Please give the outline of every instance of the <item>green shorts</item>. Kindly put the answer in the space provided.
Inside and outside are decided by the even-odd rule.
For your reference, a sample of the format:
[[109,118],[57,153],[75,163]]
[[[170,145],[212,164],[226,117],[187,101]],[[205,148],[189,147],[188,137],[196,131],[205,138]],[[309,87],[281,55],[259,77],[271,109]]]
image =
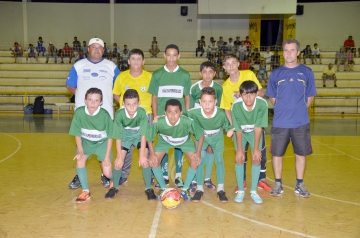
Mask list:
[[202,150],[206,149],[209,146],[211,146],[212,149],[215,154],[223,154],[224,150],[224,138],[222,130],[218,135],[214,136],[208,136],[204,138],[204,142],[202,148]]
[[154,149],[155,152],[168,152],[168,150],[172,148],[176,148],[182,150],[182,152],[191,152],[195,153],[196,151],[196,149],[193,142],[190,137],[189,137],[187,141],[186,140],[183,144],[176,146],[174,146],[165,141],[160,135],[158,138],[158,139],[157,143]]
[[[84,152],[84,155],[88,155],[89,156],[93,154],[95,154],[100,162],[104,161],[107,149],[107,140],[100,142],[96,143],[92,142],[89,142],[83,139],[82,144]],[[110,161],[114,160],[113,159],[112,151],[110,151]]]
[[[249,143],[251,151],[254,151],[254,144],[255,140],[254,136],[255,134],[254,132],[248,133],[244,133],[243,131],[242,136],[242,149],[244,150],[247,143]],[[237,150],[237,143],[236,138],[236,134],[235,132],[233,136],[234,146],[235,150]],[[259,145],[259,149],[261,152],[262,148],[262,142],[261,144],[263,133],[260,138]]]
[[141,143],[141,138],[140,131],[136,131],[124,130],[123,128],[122,145],[122,146],[128,149],[130,149],[130,148],[132,145],[137,146],[140,141]]

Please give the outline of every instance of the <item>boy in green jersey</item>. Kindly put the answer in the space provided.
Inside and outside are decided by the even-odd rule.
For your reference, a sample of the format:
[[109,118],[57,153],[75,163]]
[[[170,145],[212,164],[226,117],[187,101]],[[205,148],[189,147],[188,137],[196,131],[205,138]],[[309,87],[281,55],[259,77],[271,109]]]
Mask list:
[[143,175],[145,182],[145,193],[147,196],[148,200],[155,200],[156,197],[152,188],[151,187],[151,167],[149,166],[148,155],[148,150],[146,144],[146,133],[148,126],[148,117],[145,109],[138,104],[140,104],[139,95],[137,91],[133,89],[128,89],[123,96],[123,105],[116,113],[114,123],[113,138],[116,139],[116,143],[117,155],[114,163],[113,174],[110,184],[110,188],[104,198],[113,198],[119,192],[119,184],[118,182],[121,176],[125,158],[132,145],[137,146],[139,153],[139,166],[141,166]]
[[82,192],[76,200],[76,203],[82,203],[87,201],[91,197],[88,185],[87,176],[87,172],[85,167],[88,157],[93,154],[97,155],[98,159],[101,163],[103,172],[106,177],[111,178],[112,176],[111,164],[112,158],[112,140],[111,136],[113,128],[113,122],[108,112],[104,109],[100,107],[102,103],[103,96],[101,90],[97,88],[90,88],[85,95],[85,102],[86,106],[78,107],[74,114],[70,129],[69,134],[75,136],[75,139],[77,147],[77,155],[73,158],[76,159],[76,169],[82,188]]
[[236,151],[235,162],[235,167],[238,189],[236,192],[235,202],[243,202],[245,193],[243,184],[244,180],[245,145],[249,143],[252,153],[251,152],[252,162],[252,172],[251,189],[250,191],[251,197],[255,203],[262,203],[262,200],[256,191],[260,172],[260,166],[262,154],[261,151],[262,128],[269,126],[268,125],[268,108],[266,100],[257,96],[258,88],[257,84],[253,81],[244,81],[240,86],[240,96],[233,104],[231,110],[233,124],[235,128],[236,134],[234,145]]
[[204,166],[207,161],[206,147],[211,146],[215,157],[217,181],[218,182],[217,193],[220,202],[227,202],[228,200],[224,191],[224,173],[225,173],[223,156],[224,148],[224,142],[223,129],[230,130],[229,135],[233,133],[232,127],[224,111],[216,106],[217,102],[215,89],[211,87],[204,87],[201,91],[201,96],[199,100],[201,107],[190,109],[187,113],[188,116],[194,120],[196,124],[200,125],[204,131],[204,142],[202,147],[201,162],[196,175],[197,183],[197,189],[195,194],[192,199],[195,202],[199,202],[204,192],[203,181]]
[[[150,153],[150,164],[153,169],[153,172],[160,186],[159,197],[161,197],[161,195],[166,186],[160,165],[161,161],[166,153],[171,148],[177,148],[182,150],[186,155],[189,161],[189,167],[184,185],[181,191],[181,195],[185,201],[191,201],[189,187],[192,180],[196,174],[196,171],[201,161],[201,151],[204,139],[204,132],[202,128],[194,123],[194,121],[190,118],[182,115],[182,107],[180,102],[175,99],[171,99],[166,102],[165,109],[165,116],[159,117],[157,123],[155,123],[148,129],[146,137]],[[193,134],[198,143],[198,148],[196,149],[190,137],[190,133]],[[159,135],[155,149],[153,146],[154,137],[158,134]]]

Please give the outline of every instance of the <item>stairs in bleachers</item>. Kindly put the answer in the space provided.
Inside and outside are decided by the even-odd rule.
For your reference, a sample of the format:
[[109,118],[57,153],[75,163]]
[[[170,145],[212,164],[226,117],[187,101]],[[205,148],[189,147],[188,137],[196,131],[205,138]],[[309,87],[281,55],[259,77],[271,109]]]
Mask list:
[[[69,102],[70,93],[65,87],[65,81],[72,64],[67,63],[61,64],[58,57],[58,64],[54,64],[54,59],[50,59],[48,64],[45,64],[46,58],[40,56],[37,64],[34,59],[29,59],[29,63],[26,63],[25,57],[19,57],[15,65],[10,51],[0,51],[0,111],[22,111],[24,106],[28,103],[33,103],[35,96],[42,95],[45,99],[45,108],[56,110],[55,103],[64,103]],[[338,88],[333,88],[333,82],[327,82],[327,88],[322,88],[322,72],[328,63],[334,63],[335,52],[322,52],[323,56],[322,65],[312,65],[309,59],[306,65],[313,69],[315,76],[318,96],[315,99],[310,111],[316,114],[360,114],[360,109],[359,103],[360,95],[360,58],[356,58],[354,68],[355,72],[343,72],[343,65],[337,73],[337,84]],[[201,58],[196,58],[194,52],[181,52],[181,57],[178,62],[184,69],[188,70],[191,76],[193,83],[200,79],[199,72],[199,65],[203,62],[207,60],[205,56]],[[158,55],[158,58],[150,58],[149,53],[145,52],[145,70],[152,72],[166,64],[161,51]],[[71,112],[71,107],[61,107],[61,112]],[[218,83],[222,84],[223,79],[215,79]],[[63,60],[68,63],[68,58]]]

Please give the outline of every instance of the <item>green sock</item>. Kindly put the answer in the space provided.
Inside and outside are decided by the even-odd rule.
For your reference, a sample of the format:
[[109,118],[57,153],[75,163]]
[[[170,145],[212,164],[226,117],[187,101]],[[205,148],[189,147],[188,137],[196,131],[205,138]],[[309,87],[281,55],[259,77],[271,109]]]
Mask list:
[[244,191],[243,183],[244,179],[243,181],[244,175],[244,165],[241,165],[235,164],[235,169],[237,182],[238,188],[240,191]]
[[197,170],[195,170],[190,167],[188,169],[186,178],[183,189],[189,189],[189,187],[193,179],[196,174]]
[[252,165],[252,176],[251,187],[251,191],[257,191],[258,180],[260,173],[261,166],[256,166]]
[[122,169],[118,170],[115,169],[115,167],[113,167],[112,172],[113,174],[111,179],[113,182],[113,187],[117,189],[119,189],[119,181],[122,173]]
[[142,171],[143,177],[145,181],[145,190],[150,189],[151,187],[151,168],[150,166],[146,168],[142,168]]
[[165,189],[167,188],[164,180],[162,170],[160,166],[156,168],[152,168],[153,173],[159,184],[161,189]]
[[82,187],[82,190],[89,190],[87,178],[87,172],[85,167],[81,168],[78,168],[77,166],[76,170]]
[[205,156],[206,170],[205,179],[210,178],[211,176],[212,168],[214,160],[214,154],[207,154],[207,152]]
[[183,158],[183,152],[179,149],[175,148],[174,150],[175,164],[176,162],[175,168],[176,166],[176,172],[177,174],[182,172]]
[[198,167],[195,178],[194,178],[197,183],[197,185],[203,185],[204,165],[205,167],[206,161],[205,162],[206,153],[207,152],[203,151],[201,153],[201,162],[199,166]]
[[224,172],[225,174],[224,162],[223,155],[221,154],[214,154],[216,167],[217,183],[220,184],[224,184]]

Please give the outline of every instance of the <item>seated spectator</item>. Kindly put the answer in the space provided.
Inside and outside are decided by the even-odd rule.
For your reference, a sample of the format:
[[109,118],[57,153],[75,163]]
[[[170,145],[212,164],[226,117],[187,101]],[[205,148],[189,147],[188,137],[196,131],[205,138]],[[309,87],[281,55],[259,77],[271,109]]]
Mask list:
[[234,42],[234,52],[236,53],[238,49],[238,48],[241,44],[240,38],[241,37],[237,36],[235,41]]
[[55,63],[57,63],[57,59],[58,55],[57,56],[57,51],[56,47],[51,43],[53,42],[50,42],[49,45],[47,52],[46,58],[46,62],[44,63],[48,63],[49,57],[54,57],[55,61]]
[[201,39],[197,41],[196,56],[197,58],[198,56],[198,52],[201,52],[200,56],[201,58],[203,54],[205,50],[204,51],[204,47],[206,47],[205,37],[203,36],[201,36]]
[[229,38],[229,42],[227,46],[228,46],[228,54],[235,54],[234,45],[233,39],[231,38]]
[[271,56],[270,70],[272,71],[279,67],[280,65],[280,55],[279,57],[278,52],[279,51],[275,50],[274,55]]
[[104,49],[103,58],[110,59],[110,50],[108,46],[107,48],[105,41],[104,43]]
[[209,53],[212,46],[212,41],[213,43],[214,39],[213,37],[210,37],[210,41],[208,45],[207,51],[207,55],[208,59],[212,59],[210,58],[209,57]]
[[209,61],[212,61],[213,58],[218,56],[218,53],[219,49],[217,45],[216,46],[216,42],[214,39],[211,44],[211,46],[209,50],[208,55]]
[[77,54],[78,54],[78,53],[81,49],[81,42],[77,40],[77,39],[76,35],[74,38],[73,45],[73,52]]
[[26,61],[28,64],[28,58],[35,58],[37,63],[38,58],[38,55],[36,50],[33,46],[33,44],[29,44],[29,46],[26,57]]
[[250,68],[252,65],[253,61],[251,57],[248,58],[248,59],[244,61],[240,61],[239,65],[240,69],[241,70],[245,70],[250,69]]
[[335,81],[334,82],[334,87],[337,87],[336,83],[337,79],[335,73],[335,68],[333,68],[333,64],[331,63],[330,62],[326,68],[325,66],[325,70],[324,68],[322,79],[323,79],[323,87],[326,87],[326,81],[327,79]]
[[223,66],[223,63],[224,55],[223,55],[219,57],[218,63],[216,69],[215,67],[216,71],[217,78],[222,79],[226,80],[224,79],[228,78],[225,76],[227,76],[225,70]]
[[116,64],[119,64],[120,60],[120,50],[118,46],[117,48],[117,43],[114,43],[110,53],[110,58],[111,62],[115,57],[116,59]]
[[247,56],[247,46],[246,46],[244,41],[242,41],[240,46],[238,47],[238,51],[237,51],[238,53],[239,61],[245,61]]
[[221,35],[219,38],[219,41],[217,41],[217,46],[220,48],[224,43],[223,38]]
[[67,44],[69,43],[65,43],[65,45],[62,50],[60,55],[61,59],[61,63],[64,63],[63,60],[64,57],[69,57],[69,64],[71,64],[71,59],[72,59],[74,55],[73,56],[73,51],[71,47]]
[[16,42],[15,42],[13,47],[9,49],[12,51],[12,55],[14,55],[14,63],[16,63],[17,57],[23,56],[22,55],[23,51],[20,45]]
[[251,56],[254,62],[254,64],[260,64],[260,58],[261,58],[260,54],[257,47],[256,49],[255,47],[254,52],[251,52],[250,56]]
[[83,46],[81,46],[81,50],[85,55],[87,58],[88,54],[88,49],[87,42],[85,41],[83,41]]
[[263,83],[267,84],[268,73],[267,75],[267,73],[265,60],[261,60],[259,67],[259,69],[256,75],[259,81]]
[[84,53],[84,52],[80,50],[78,53],[77,57],[76,55],[75,63],[80,60],[88,58],[87,57]]
[[222,55],[224,55],[228,54],[229,48],[228,47],[228,43],[226,42],[224,42],[222,46],[221,46],[219,51],[220,55],[221,56]]
[[121,57],[120,55],[121,60],[120,62],[119,69],[123,71],[129,69],[128,61],[129,57],[129,53],[130,53],[128,49],[127,50],[127,45],[124,45],[124,48],[121,52]]
[[37,50],[39,57],[41,53],[44,57],[46,51],[45,44],[43,41],[41,35],[38,39],[38,40],[37,44],[36,49]]
[[314,64],[314,60],[312,54],[312,52],[310,46],[311,45],[307,45],[305,49],[302,51],[303,55],[303,63],[306,64],[306,59],[309,58],[311,59],[312,63],[313,64]]
[[344,67],[344,71],[355,71],[353,70],[354,62],[354,54],[352,53],[350,48],[348,48],[346,54],[346,60],[347,64],[345,65],[349,68],[345,69]]
[[356,58],[356,52],[355,43],[353,39],[352,40],[352,36],[349,36],[347,40],[344,41],[345,52],[346,51],[347,53],[347,49],[350,48],[352,53],[354,53],[354,54]]
[[347,67],[347,65],[346,54],[344,50],[344,47],[342,47],[341,46],[340,51],[336,52],[335,59],[335,63],[337,66],[337,71],[339,71],[340,67],[340,65],[344,65],[344,71]]
[[318,64],[317,59],[319,59],[321,65],[322,63],[322,55],[320,54],[320,50],[319,50],[317,42],[316,44],[315,42],[314,47],[312,50],[313,60],[316,63],[314,64]]
[[153,37],[153,41],[151,43],[151,49],[150,47],[149,51],[151,55],[150,57],[157,57],[157,55],[160,51],[158,47],[158,43],[156,37]]
[[270,51],[270,47],[267,47],[266,52],[265,52],[263,57],[265,61],[266,64],[270,64],[271,62],[271,56],[274,54]]
[[245,46],[247,47],[247,51],[250,53],[251,48],[251,44],[252,44],[250,40],[249,41],[249,36],[246,36],[246,40],[244,41],[243,41]]

